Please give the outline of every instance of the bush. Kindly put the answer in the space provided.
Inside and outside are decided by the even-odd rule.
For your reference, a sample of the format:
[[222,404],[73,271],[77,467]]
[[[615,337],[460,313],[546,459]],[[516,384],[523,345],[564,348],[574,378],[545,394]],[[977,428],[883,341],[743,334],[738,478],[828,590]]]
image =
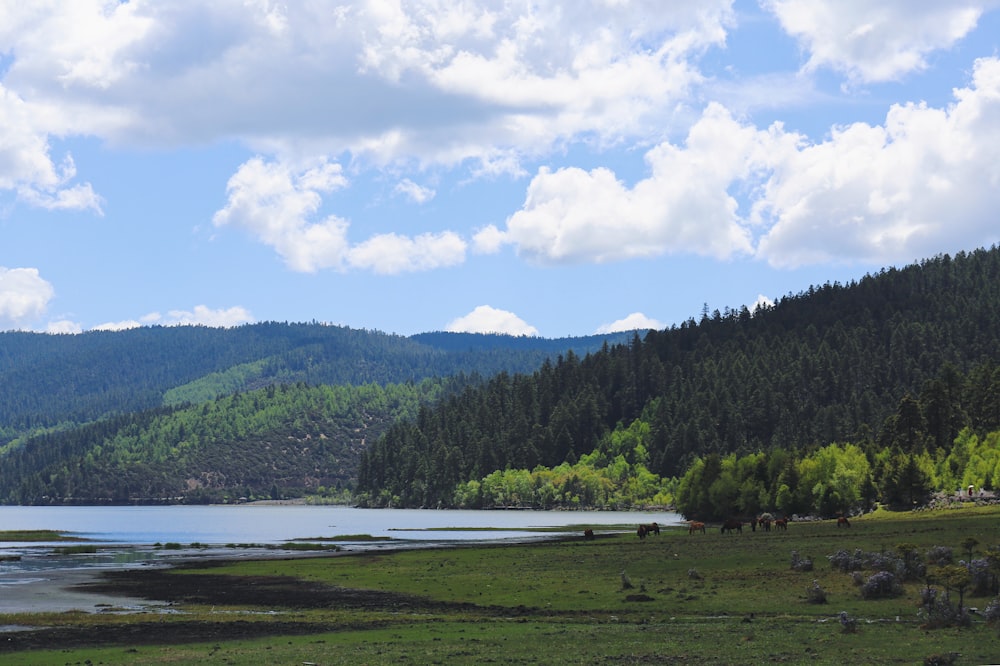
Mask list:
[[902,586],[897,580],[896,576],[892,573],[887,571],[879,571],[868,578],[861,588],[861,595],[863,599],[868,600],[882,598],[888,598],[901,595],[903,591]]
[[986,607],[982,613],[983,616],[989,624],[1000,624],[1000,596],[992,600]]
[[802,558],[797,551],[792,551],[791,556],[791,569],[798,571],[813,571],[813,560],[806,558]]
[[925,559],[928,564],[939,566],[952,564],[953,560],[953,553],[951,547],[941,546],[935,546],[927,551]]
[[920,593],[921,603],[917,614],[923,621],[922,628],[932,629],[957,626],[961,627],[970,626],[971,618],[964,608],[951,602],[947,595],[942,598],[937,590],[928,586],[922,589]]
[[828,602],[826,591],[821,588],[818,583],[818,580],[814,580],[812,586],[807,589],[806,596],[807,603],[818,604],[824,604]]

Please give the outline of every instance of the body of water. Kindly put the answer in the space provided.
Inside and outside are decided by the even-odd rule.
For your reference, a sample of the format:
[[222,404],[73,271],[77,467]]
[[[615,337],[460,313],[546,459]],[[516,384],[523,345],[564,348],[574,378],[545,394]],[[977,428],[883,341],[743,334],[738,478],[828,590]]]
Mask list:
[[114,599],[83,592],[75,586],[98,575],[101,571],[142,566],[166,566],[189,558],[251,558],[288,555],[282,544],[296,540],[333,541],[341,550],[354,551],[435,546],[480,541],[526,541],[583,532],[583,525],[594,526],[595,531],[632,530],[641,523],[677,524],[682,516],[668,512],[475,511],[367,509],[333,506],[247,504],[226,506],[25,507],[0,505],[0,531],[23,530],[49,530],[84,539],[94,552],[59,552],[73,543],[0,542],[0,613],[84,611],[105,611],[109,604],[140,610],[148,607],[147,601]]
[[[0,506],[0,531],[19,530],[52,530],[103,543],[135,546],[168,543],[221,545],[232,544],[276,544],[295,539],[328,538],[346,535],[365,535],[410,541],[518,539],[537,535],[536,528],[550,528],[572,532],[579,525],[635,525],[654,521],[664,525],[681,523],[680,514],[665,512],[553,511],[498,510],[494,511],[378,509],[360,509],[338,506],[286,505],[248,505],[223,506],[24,507],[20,506]],[[0,551],[25,544],[0,544]]]

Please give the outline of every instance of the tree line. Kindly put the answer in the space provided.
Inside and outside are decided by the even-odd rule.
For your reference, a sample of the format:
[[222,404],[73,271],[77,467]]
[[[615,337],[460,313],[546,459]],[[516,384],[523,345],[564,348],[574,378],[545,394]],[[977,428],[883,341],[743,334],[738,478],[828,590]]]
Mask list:
[[371,506],[450,506],[492,502],[482,494],[484,480],[495,473],[523,476],[523,471],[572,469],[586,457],[609,448],[606,442],[638,421],[647,433],[642,460],[629,460],[660,479],[680,479],[706,461],[797,453],[802,459],[830,444],[850,442],[862,448],[871,466],[894,470],[917,455],[947,455],[964,427],[981,439],[999,426],[1000,378],[996,370],[1000,332],[1000,251],[994,248],[941,256],[899,269],[887,269],[846,285],[826,284],[779,300],[774,306],[751,313],[746,309],[704,312],[700,321],[692,320],[581,356],[568,351],[529,374],[504,373],[437,404],[423,406],[415,418],[393,424],[361,457],[357,499]]

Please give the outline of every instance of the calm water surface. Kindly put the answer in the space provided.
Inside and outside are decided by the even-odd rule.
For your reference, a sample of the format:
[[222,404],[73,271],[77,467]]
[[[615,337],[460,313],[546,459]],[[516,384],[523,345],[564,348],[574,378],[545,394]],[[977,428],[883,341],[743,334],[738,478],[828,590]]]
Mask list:
[[[316,539],[331,540],[344,550],[368,550],[445,545],[458,542],[541,539],[568,533],[580,533],[584,524],[631,531],[636,524],[656,521],[665,525],[681,523],[681,515],[664,512],[473,511],[374,509],[295,505],[241,505],[233,506],[79,507],[0,507],[0,530],[51,530],[85,539],[97,552],[62,554],[55,549],[67,543],[0,543],[0,613],[31,611],[99,610],[109,600],[74,591],[69,586],[83,575],[92,576],[103,570],[174,563],[185,558],[251,558],[291,552],[280,548],[287,541]],[[387,538],[377,541],[358,539],[358,535]],[[538,533],[537,528],[555,528],[555,532]],[[163,548],[162,544],[180,544],[182,548]]]
[[583,524],[608,525],[629,525],[655,521],[661,524],[681,523],[679,514],[667,512],[501,511],[370,509],[342,507],[295,505],[236,505],[229,506],[20,507],[0,506],[0,530],[49,529],[107,543],[137,545],[173,542],[187,544],[194,542],[217,545],[237,543],[275,544],[294,539],[364,535],[402,540],[466,540],[522,538],[537,535],[530,528],[562,528],[569,532]]

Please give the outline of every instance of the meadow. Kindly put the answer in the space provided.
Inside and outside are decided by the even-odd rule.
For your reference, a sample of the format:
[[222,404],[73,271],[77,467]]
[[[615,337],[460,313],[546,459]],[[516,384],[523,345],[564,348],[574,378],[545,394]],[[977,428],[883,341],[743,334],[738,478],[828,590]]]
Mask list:
[[[1000,630],[983,616],[994,594],[974,596],[971,585],[946,576],[930,560],[950,548],[954,561],[984,559],[1000,542],[1000,507],[968,505],[959,508],[899,513],[882,511],[852,520],[850,529],[831,521],[792,522],[786,531],[721,533],[718,524],[693,535],[681,526],[639,540],[631,526],[596,528],[593,540],[581,536],[530,544],[473,546],[196,564],[167,571],[120,571],[94,587],[171,601],[168,612],[21,615],[0,617],[0,624],[46,627],[39,631],[8,633],[0,643],[0,660],[21,664],[521,664],[538,663],[597,664],[737,664],[760,663],[979,664],[1000,662]],[[924,564],[921,575],[903,582],[896,596],[863,599],[864,583],[875,571],[848,572],[832,565],[831,559],[860,552]],[[960,594],[970,611],[963,626],[949,626],[919,611],[929,586],[956,605]]]

